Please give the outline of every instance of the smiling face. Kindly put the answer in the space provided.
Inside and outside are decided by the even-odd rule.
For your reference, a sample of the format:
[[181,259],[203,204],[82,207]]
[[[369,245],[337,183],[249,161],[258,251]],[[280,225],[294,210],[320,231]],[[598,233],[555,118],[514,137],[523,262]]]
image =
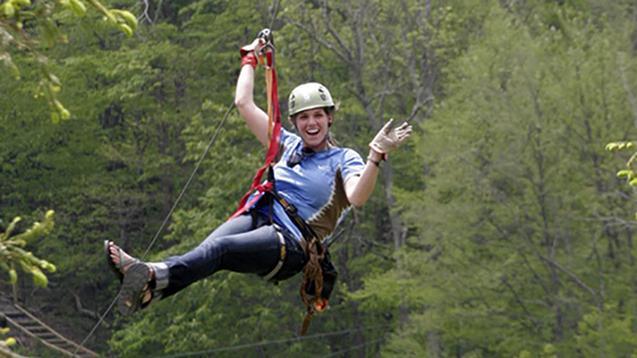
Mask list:
[[316,108],[303,111],[297,114],[292,118],[292,122],[296,128],[304,143],[304,146],[315,151],[319,151],[328,147],[328,138],[329,128],[332,122],[332,115],[327,112],[324,108]]

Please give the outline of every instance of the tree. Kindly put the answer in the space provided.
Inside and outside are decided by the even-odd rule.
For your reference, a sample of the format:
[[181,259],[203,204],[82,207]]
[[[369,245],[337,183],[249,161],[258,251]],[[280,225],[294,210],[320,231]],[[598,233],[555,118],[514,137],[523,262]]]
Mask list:
[[[626,98],[615,66],[616,54],[626,50],[626,38],[601,18],[589,19],[583,9],[567,4],[508,9],[493,1],[483,24],[476,28],[470,48],[444,71],[450,75],[446,90],[448,95],[423,129],[429,139],[418,144],[421,152],[429,158],[430,170],[426,190],[405,192],[402,204],[410,206],[405,219],[419,231],[406,245],[421,249],[404,251],[406,265],[369,280],[361,297],[396,305],[394,296],[373,293],[390,284],[412,308],[411,321],[385,349],[392,354],[408,354],[430,349],[422,338],[430,329],[440,331],[442,354],[535,355],[558,353],[569,355],[591,347],[615,356],[635,348],[625,343],[631,330],[621,330],[626,299],[621,293],[633,286],[619,267],[633,267],[631,229],[615,225],[617,213],[630,205],[618,188],[616,180],[603,174],[610,163],[599,151],[606,138],[620,136],[632,122],[625,105]],[[596,323],[595,334],[584,333],[575,328],[583,320]],[[602,333],[605,327],[616,327],[621,334],[611,341]],[[520,19],[528,11],[536,16]]]

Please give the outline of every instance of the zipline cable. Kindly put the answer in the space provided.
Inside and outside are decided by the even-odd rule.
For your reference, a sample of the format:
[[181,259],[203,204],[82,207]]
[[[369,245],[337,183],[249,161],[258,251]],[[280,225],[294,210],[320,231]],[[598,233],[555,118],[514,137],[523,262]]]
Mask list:
[[210,149],[216,140],[217,136],[228,117],[230,113],[234,107],[234,100],[227,110],[222,120],[218,125],[212,137],[200,158],[199,159],[189,178],[183,188],[170,210],[166,216],[159,229],[145,251],[141,257],[141,260],[144,261],[145,256],[146,256],[156,241],[171,217],[179,202],[182,198],[188,188],[200,166]]
[[383,337],[378,338],[355,346],[350,347],[327,355],[323,357],[325,358],[329,357],[333,357],[358,349],[363,348],[374,343],[379,342],[385,339],[384,335]]
[[[150,250],[155,243],[159,236],[163,231],[174,211],[190,185],[201,164],[216,140],[221,129],[225,123],[234,106],[234,100],[227,110],[224,116],[217,126],[213,135],[207,146],[197,162],[191,174],[171,208],[148,246],[140,258],[143,261]],[[82,348],[88,339],[93,335],[97,328],[101,325],[105,318],[113,308],[120,294],[118,293],[108,307],[106,311],[102,314],[97,322],[86,337],[82,341],[72,354],[76,356],[78,351]]]
[[271,29],[272,29],[278,13],[279,9],[280,1],[275,1],[272,8],[273,8],[271,20],[268,28]]
[[[253,343],[249,343],[232,346],[223,347],[207,350],[177,353],[171,355],[157,356],[161,358],[173,358],[193,356],[206,356],[211,354],[220,352],[238,350],[249,348],[260,347],[275,344],[280,344],[318,338],[343,335],[350,333],[364,331],[368,331],[376,329],[390,327],[390,324],[384,324],[382,325],[378,325],[367,327],[341,330],[339,331],[327,332],[304,336],[299,336],[291,338],[258,342]],[[377,339],[367,343],[372,343],[381,339]]]

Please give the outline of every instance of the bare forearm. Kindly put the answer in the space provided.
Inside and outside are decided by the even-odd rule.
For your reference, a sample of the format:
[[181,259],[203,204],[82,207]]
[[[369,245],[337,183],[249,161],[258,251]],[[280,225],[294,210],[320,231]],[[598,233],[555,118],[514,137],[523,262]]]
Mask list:
[[382,155],[370,149],[370,151],[367,162],[363,171],[359,177],[350,179],[346,184],[346,190],[349,202],[356,207],[360,207],[365,204],[373,192],[375,187],[380,168],[374,162],[380,163],[382,159]]
[[250,65],[246,65],[241,68],[237,83],[234,102],[241,115],[245,120],[248,126],[251,131],[263,145],[267,145],[268,141],[267,134],[267,116],[254,102],[253,94],[254,86],[254,70]]
[[246,105],[254,103],[253,97],[254,79],[254,69],[250,66],[242,66],[237,82],[235,96],[235,105],[240,109]]

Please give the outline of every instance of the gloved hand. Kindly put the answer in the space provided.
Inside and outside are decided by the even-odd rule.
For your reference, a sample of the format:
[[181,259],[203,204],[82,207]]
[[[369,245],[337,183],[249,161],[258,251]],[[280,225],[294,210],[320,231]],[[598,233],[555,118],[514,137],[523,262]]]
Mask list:
[[412,129],[411,125],[406,122],[395,128],[391,128],[394,119],[393,118],[388,121],[373,139],[369,145],[371,149],[383,155],[384,159],[388,153],[395,149],[401,144],[410,136]]
[[240,49],[241,59],[241,67],[247,64],[251,65],[255,69],[258,63],[257,54],[263,48],[265,44],[265,40],[260,37],[254,40],[251,44],[244,46]]

